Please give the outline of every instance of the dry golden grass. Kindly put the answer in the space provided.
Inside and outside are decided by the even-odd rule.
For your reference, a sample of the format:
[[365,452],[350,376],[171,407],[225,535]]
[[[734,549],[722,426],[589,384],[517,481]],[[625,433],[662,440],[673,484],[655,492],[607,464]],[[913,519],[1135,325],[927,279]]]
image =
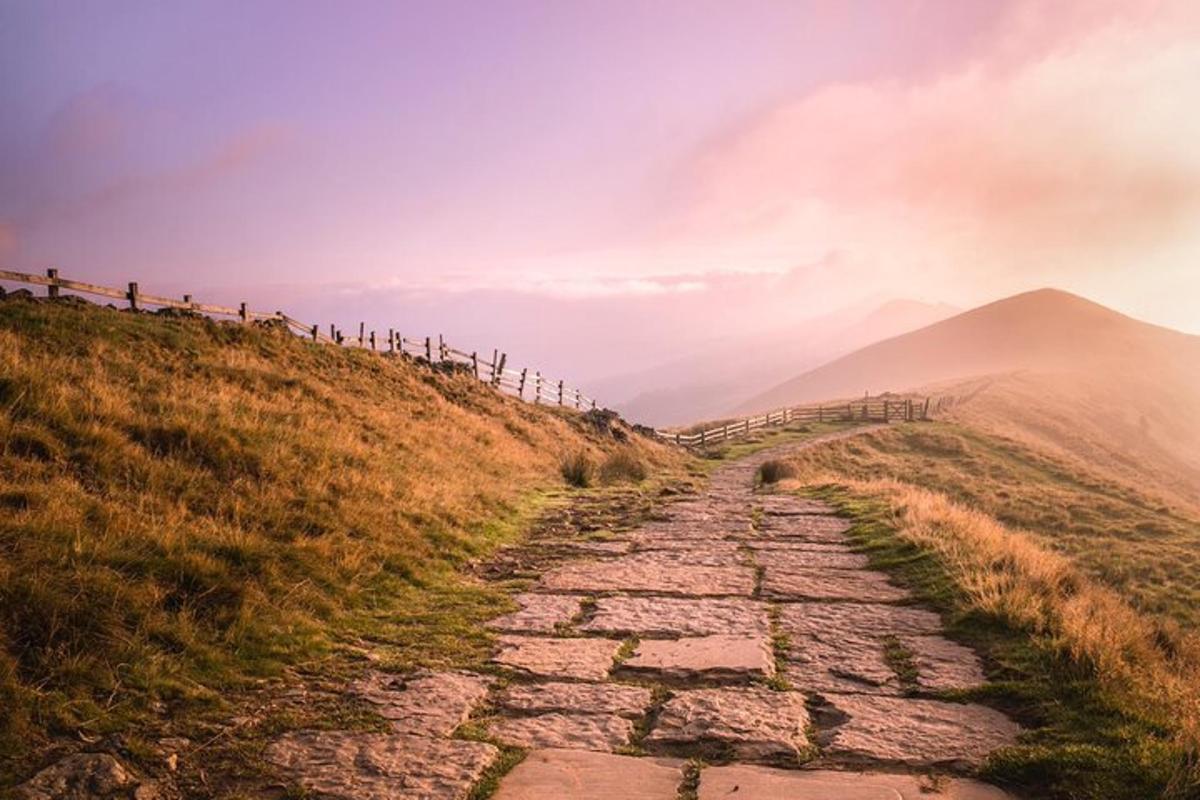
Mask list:
[[[853,495],[881,499],[890,510],[889,526],[896,537],[933,556],[973,611],[1002,621],[1009,628],[1027,633],[1031,641],[1056,653],[1097,684],[1104,703],[1133,718],[1172,732],[1180,754],[1170,790],[1172,797],[1190,797],[1200,789],[1200,772],[1195,767],[1200,749],[1200,633],[1133,606],[1122,593],[1092,576],[1070,553],[1056,551],[1048,534],[1005,525],[990,514],[990,501],[978,502],[976,487],[955,487],[970,475],[947,466],[965,458],[978,443],[973,434],[941,426],[907,426],[799,453],[793,461],[800,474],[782,485],[782,489],[831,484],[846,487]],[[1081,503],[1090,485],[1096,499],[1105,500],[1105,485],[1084,475],[1070,500]],[[1007,505],[1024,504],[1016,484],[1000,483]],[[1103,559],[1108,539],[1097,536],[1090,560]],[[1026,487],[1030,498],[1047,489],[1045,483]],[[1109,550],[1106,557],[1119,560],[1122,552]],[[914,435],[922,444],[905,451]],[[940,442],[938,454],[931,452],[930,441]]]
[[505,602],[502,594],[461,577],[458,567],[519,535],[519,522],[542,492],[564,486],[557,466],[564,454],[582,452],[597,460],[618,451],[653,469],[676,461],[677,455],[637,436],[624,446],[578,415],[506,399],[464,374],[441,373],[409,362],[303,342],[280,331],[61,304],[0,302],[0,707],[0,751],[20,752],[47,732],[72,735],[121,729],[153,710],[219,702],[221,690],[365,638],[396,647],[403,659],[465,660],[480,652],[487,642],[472,623]]

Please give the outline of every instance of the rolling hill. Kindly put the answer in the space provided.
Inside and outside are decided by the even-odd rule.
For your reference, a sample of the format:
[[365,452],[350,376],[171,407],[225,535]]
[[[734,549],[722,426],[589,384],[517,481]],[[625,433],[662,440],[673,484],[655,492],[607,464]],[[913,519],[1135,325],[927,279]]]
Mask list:
[[1157,484],[1176,498],[1200,504],[1200,422],[1194,410],[1200,402],[1200,338],[1142,322],[1067,292],[1045,289],[1000,300],[912,332],[870,345],[780,384],[739,407],[739,413],[752,413],[785,405],[895,390],[922,389],[944,392],[961,398],[951,415],[960,420],[1058,454],[1083,459],[1131,482]]
[[[762,387],[783,380],[799,368],[812,367],[871,343],[923,327],[957,313],[952,306],[898,298],[866,311],[860,308],[845,309],[780,328],[709,345],[692,354],[649,369],[613,377],[589,387],[596,396],[618,399],[613,406],[629,419],[656,426],[676,425],[721,415]],[[630,387],[637,387],[632,397],[629,393]]]

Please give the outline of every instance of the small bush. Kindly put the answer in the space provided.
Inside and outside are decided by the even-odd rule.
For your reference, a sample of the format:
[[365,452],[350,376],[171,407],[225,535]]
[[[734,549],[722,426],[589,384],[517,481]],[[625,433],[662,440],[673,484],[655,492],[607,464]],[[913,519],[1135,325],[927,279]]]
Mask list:
[[592,482],[594,469],[591,460],[585,451],[580,450],[562,461],[560,467],[561,474],[568,484],[579,488],[587,488]]
[[647,471],[644,464],[637,454],[631,449],[625,448],[616,451],[609,455],[602,464],[599,471],[602,482],[608,484],[622,482],[639,483],[647,478]]
[[773,484],[785,479],[794,477],[798,474],[794,465],[788,462],[779,460],[769,460],[760,466],[758,472],[758,479],[759,483],[764,485]]

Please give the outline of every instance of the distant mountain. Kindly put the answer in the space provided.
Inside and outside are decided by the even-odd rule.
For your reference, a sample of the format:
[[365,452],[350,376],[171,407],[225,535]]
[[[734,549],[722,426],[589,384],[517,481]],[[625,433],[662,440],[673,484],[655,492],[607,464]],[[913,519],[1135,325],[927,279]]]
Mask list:
[[[629,419],[657,426],[680,424],[725,415],[764,387],[875,341],[911,331],[959,312],[952,306],[899,298],[864,312],[862,308],[846,309],[751,336],[738,337],[707,346],[702,351],[641,371],[598,382],[593,388],[596,396],[629,398],[613,405]],[[637,387],[636,393],[629,393],[630,386]]]
[[1069,293],[1047,289],[1014,296],[868,346],[784,382],[740,406],[739,413],[757,412],[780,406],[896,390],[937,388],[969,398],[954,411],[955,416],[1066,454],[1099,461],[1132,479],[1150,476],[1188,497],[1200,500],[1200,350],[1200,338],[1146,323]]

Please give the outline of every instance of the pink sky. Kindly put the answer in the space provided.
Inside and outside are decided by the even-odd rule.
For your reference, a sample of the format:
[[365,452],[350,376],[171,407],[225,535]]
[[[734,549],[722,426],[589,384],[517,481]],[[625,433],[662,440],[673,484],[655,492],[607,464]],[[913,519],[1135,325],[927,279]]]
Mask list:
[[46,268],[104,283],[137,279],[148,289],[281,306],[316,320],[435,330],[515,349],[550,368],[595,377],[677,355],[702,343],[845,307],[902,296],[967,306],[1045,284],[1069,289],[1151,321],[1200,333],[1200,5],[1184,0],[709,2],[222,3],[28,2],[0,6],[0,263],[15,270]]

